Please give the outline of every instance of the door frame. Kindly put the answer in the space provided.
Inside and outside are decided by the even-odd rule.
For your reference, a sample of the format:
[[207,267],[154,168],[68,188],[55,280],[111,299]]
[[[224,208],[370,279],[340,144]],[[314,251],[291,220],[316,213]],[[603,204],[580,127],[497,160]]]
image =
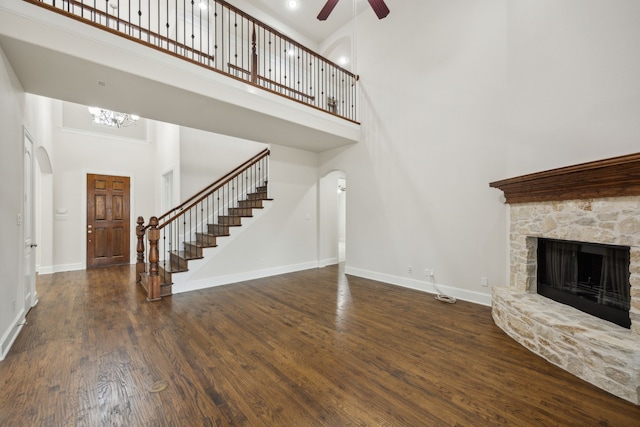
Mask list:
[[[35,230],[35,157],[36,145],[33,137],[25,126],[23,126],[23,184],[22,193],[23,197],[22,222],[22,243],[23,247],[22,258],[23,268],[21,269],[22,273],[23,289],[24,293],[23,297],[25,306],[25,315],[37,302],[35,268],[36,254]],[[30,160],[29,177],[25,168],[25,156],[27,149],[27,144],[30,144]],[[26,246],[26,235],[27,226],[30,231],[31,237],[29,249]],[[27,193],[30,200],[27,202]],[[29,262],[27,262],[27,256],[29,256]],[[29,274],[25,274],[28,268]],[[30,283],[27,283],[28,276]]]
[[[137,216],[134,212],[135,206],[135,183],[134,174],[130,171],[99,170],[97,169],[81,169],[81,179],[83,180],[80,211],[81,219],[80,247],[82,252],[82,264],[81,269],[87,270],[87,244],[86,240],[87,228],[87,174],[106,175],[128,177],[130,181],[130,195],[129,199],[130,205],[130,234],[136,229],[136,220]],[[129,263],[131,264],[135,263],[136,258],[136,246],[137,240],[130,235],[130,258]],[[148,221],[149,217],[144,219]]]
[[[340,195],[338,191],[338,187],[339,181],[344,182],[346,188],[347,179],[347,175],[345,171],[340,169],[333,169],[320,176],[318,180],[317,204],[318,216],[317,251],[319,264],[322,268],[327,265],[339,264],[346,261],[346,249],[342,258],[340,255],[340,239],[344,237],[344,249],[347,246],[346,237],[347,232],[346,227],[347,205],[346,200],[346,192]],[[344,226],[344,234],[340,234],[340,225]],[[342,197],[342,206],[339,202]]]

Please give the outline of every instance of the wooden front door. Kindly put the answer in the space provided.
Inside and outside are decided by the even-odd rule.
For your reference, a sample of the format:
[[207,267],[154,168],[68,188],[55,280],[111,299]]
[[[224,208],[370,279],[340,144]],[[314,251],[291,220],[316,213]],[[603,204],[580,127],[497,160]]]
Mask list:
[[130,181],[130,177],[109,176],[105,175],[87,174],[87,268],[98,267],[130,263]]

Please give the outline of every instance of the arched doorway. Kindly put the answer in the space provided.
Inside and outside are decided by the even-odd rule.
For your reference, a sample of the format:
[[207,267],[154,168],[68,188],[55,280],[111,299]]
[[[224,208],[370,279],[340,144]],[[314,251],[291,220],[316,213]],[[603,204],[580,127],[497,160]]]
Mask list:
[[346,209],[347,205],[346,196],[346,175],[344,171],[337,170],[328,173],[320,179],[319,206],[319,261],[320,267],[341,263],[346,261],[346,256],[347,252],[346,247],[347,242],[346,237]]

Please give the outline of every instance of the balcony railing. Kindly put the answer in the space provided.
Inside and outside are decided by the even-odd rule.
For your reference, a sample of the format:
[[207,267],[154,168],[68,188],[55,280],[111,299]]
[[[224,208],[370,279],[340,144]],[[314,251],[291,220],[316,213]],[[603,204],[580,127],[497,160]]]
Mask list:
[[24,0],[31,3],[181,58],[212,70],[357,123],[357,76],[222,0]]

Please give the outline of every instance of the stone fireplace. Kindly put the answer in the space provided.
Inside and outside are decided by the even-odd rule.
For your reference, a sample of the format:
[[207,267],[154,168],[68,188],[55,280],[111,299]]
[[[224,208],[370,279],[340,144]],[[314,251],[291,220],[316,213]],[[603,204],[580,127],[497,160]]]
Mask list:
[[[628,183],[633,177],[640,182],[640,155],[632,155],[524,176],[490,184],[503,190],[510,207],[510,284],[506,288],[493,287],[492,313],[495,323],[514,339],[530,350],[571,373],[619,397],[640,405],[640,187]],[[537,247],[539,238],[544,238],[624,246],[630,247],[630,330],[536,294],[537,278]],[[609,195],[608,186],[615,189],[614,196]],[[596,187],[588,189],[595,181]]]

